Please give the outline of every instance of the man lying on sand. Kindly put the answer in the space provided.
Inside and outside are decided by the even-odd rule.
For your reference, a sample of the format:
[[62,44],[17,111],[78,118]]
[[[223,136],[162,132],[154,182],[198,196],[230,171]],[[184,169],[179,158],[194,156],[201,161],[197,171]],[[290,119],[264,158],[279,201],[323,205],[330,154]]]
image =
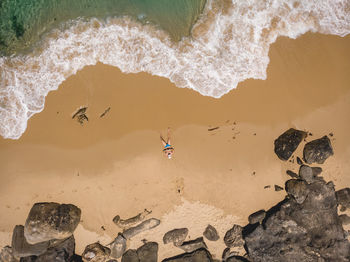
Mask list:
[[168,159],[171,159],[173,154],[174,154],[174,148],[175,147],[171,146],[170,141],[170,128],[168,128],[167,137],[167,141],[165,141],[165,140],[162,136],[161,134],[160,137],[162,143],[164,147],[163,151],[164,155],[168,157]]

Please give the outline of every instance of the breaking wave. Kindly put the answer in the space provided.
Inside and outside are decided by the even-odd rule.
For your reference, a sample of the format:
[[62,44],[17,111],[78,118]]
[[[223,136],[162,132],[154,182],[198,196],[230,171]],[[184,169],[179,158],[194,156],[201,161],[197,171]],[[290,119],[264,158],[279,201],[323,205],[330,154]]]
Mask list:
[[235,88],[238,83],[249,78],[266,79],[266,71],[269,61],[269,47],[279,35],[294,38],[308,31],[344,36],[350,33],[350,2],[346,0],[308,0],[272,0],[268,1],[254,0],[245,1],[237,0],[229,1],[225,0],[217,1],[212,0],[207,2],[204,12],[192,30],[192,36],[175,43],[171,41],[167,34],[149,25],[142,25],[128,18],[117,18],[104,21],[93,19],[87,22],[78,20],[70,22],[68,29],[57,29],[49,34],[31,54],[11,57],[0,57],[0,135],[5,138],[18,139],[26,129],[28,119],[34,114],[43,110],[45,99],[49,91],[55,90],[67,78],[86,66],[99,62],[118,67],[124,73],[147,72],[151,74],[168,78],[179,87],[190,88],[204,95],[218,98]]

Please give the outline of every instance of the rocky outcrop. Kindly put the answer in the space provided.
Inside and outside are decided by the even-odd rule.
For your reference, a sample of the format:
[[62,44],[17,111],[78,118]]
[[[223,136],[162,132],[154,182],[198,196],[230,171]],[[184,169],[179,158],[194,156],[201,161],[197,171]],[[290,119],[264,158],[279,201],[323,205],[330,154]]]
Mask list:
[[82,258],[83,262],[105,262],[110,259],[109,258],[111,251],[110,249],[100,244],[101,243],[96,242],[87,246],[86,247],[82,255]]
[[281,160],[286,161],[288,160],[297,148],[301,142],[307,135],[307,133],[303,131],[298,130],[291,128],[278,137],[274,142],[274,150],[276,154]]
[[304,161],[309,164],[315,163],[322,164],[323,164],[328,157],[334,154],[333,151],[330,140],[327,136],[312,141],[307,143],[304,148],[303,155]]
[[111,257],[119,259],[117,258],[120,258],[122,256],[126,249],[126,240],[123,236],[122,234],[118,234],[118,235],[111,244],[110,246],[111,252]]
[[178,229],[174,229],[170,231],[167,232],[163,237],[163,243],[165,244],[172,243],[176,246],[178,246],[182,245],[188,234],[188,229],[186,228],[182,228]]
[[350,188],[343,188],[345,189],[338,190],[336,193],[336,195],[337,203],[342,206],[346,208],[350,208]]
[[220,238],[218,233],[216,229],[213,226],[209,225],[208,225],[203,233],[203,236],[209,240],[212,241],[216,241]]
[[7,246],[6,246],[1,250],[0,255],[0,261],[3,262],[18,262],[18,260],[14,257],[13,252],[11,247]]
[[299,169],[299,174],[300,178],[304,180],[309,184],[313,182],[314,178],[314,173],[313,169],[309,166],[305,165],[301,165]]
[[25,224],[24,231],[24,235],[28,243],[34,244],[46,241],[53,239],[64,239],[71,236],[76,228],[80,220],[81,214],[81,210],[75,206],[70,204],[46,203],[36,203],[31,209]]
[[139,257],[138,259],[137,251],[133,249],[130,249],[128,250],[124,253],[122,257],[121,262],[139,262]]
[[177,256],[170,258],[168,258],[161,261],[163,262],[213,262],[213,260],[211,254],[204,248],[200,248],[202,249],[198,249],[192,252],[181,254]]
[[244,238],[249,256],[252,260],[257,262],[264,261],[287,261],[349,261],[350,257],[350,244],[344,237],[344,231],[337,213],[337,205],[333,183],[327,183],[319,177],[313,183],[308,184],[301,180],[293,180],[285,187],[291,191],[293,197],[286,199],[268,211],[266,219],[263,224],[255,227],[244,230]]

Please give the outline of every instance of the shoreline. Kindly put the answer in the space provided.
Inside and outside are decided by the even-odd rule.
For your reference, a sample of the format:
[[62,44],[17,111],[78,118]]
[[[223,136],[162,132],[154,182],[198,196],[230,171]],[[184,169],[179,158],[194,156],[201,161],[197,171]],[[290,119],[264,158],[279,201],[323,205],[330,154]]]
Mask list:
[[[345,55],[350,53],[350,36],[344,38],[314,34],[308,34],[295,40],[284,38],[279,39],[270,49],[270,64],[267,70],[268,80],[246,80],[228,94],[219,99],[204,97],[192,90],[177,88],[166,79],[142,73],[136,74],[123,74],[118,69],[101,64],[87,67],[65,81],[58,90],[48,94],[44,111],[30,118],[27,130],[20,139],[15,141],[0,139],[0,160],[2,185],[0,185],[1,212],[0,227],[0,246],[7,244],[14,225],[23,223],[33,202],[50,201],[75,204],[84,210],[81,234],[77,239],[77,250],[81,251],[86,245],[84,229],[100,235],[107,234],[111,239],[118,231],[111,221],[114,216],[131,217],[146,208],[152,209],[154,216],[162,217],[185,201],[192,204],[198,202],[222,210],[223,216],[232,215],[238,218],[234,223],[243,223],[252,212],[262,208],[268,208],[282,199],[284,195],[273,190],[273,184],[282,186],[288,176],[283,172],[291,167],[291,163],[280,163],[272,151],[273,140],[289,126],[312,132],[310,140],[334,132],[334,146],[335,156],[326,161],[323,175],[327,181],[333,179],[337,188],[349,186],[350,180],[345,174],[350,168],[350,140],[347,133],[350,125],[346,120],[350,112],[350,77],[347,73],[350,67]],[[162,157],[159,133],[165,134],[168,125],[173,129],[173,140],[176,150],[174,159],[170,161]],[[72,115],[80,106],[88,106],[87,113],[89,120],[82,126],[72,119]],[[110,110],[103,118],[99,117],[109,106]],[[263,188],[267,185],[272,185],[268,190]],[[218,126],[215,131],[207,131]],[[102,225],[108,230],[103,232]]]

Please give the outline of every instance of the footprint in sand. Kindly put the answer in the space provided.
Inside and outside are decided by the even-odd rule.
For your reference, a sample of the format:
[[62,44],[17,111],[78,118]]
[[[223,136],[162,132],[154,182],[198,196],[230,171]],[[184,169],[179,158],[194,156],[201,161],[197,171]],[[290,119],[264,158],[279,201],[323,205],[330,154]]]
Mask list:
[[184,178],[178,178],[175,180],[176,192],[181,195],[182,195],[184,190]]

